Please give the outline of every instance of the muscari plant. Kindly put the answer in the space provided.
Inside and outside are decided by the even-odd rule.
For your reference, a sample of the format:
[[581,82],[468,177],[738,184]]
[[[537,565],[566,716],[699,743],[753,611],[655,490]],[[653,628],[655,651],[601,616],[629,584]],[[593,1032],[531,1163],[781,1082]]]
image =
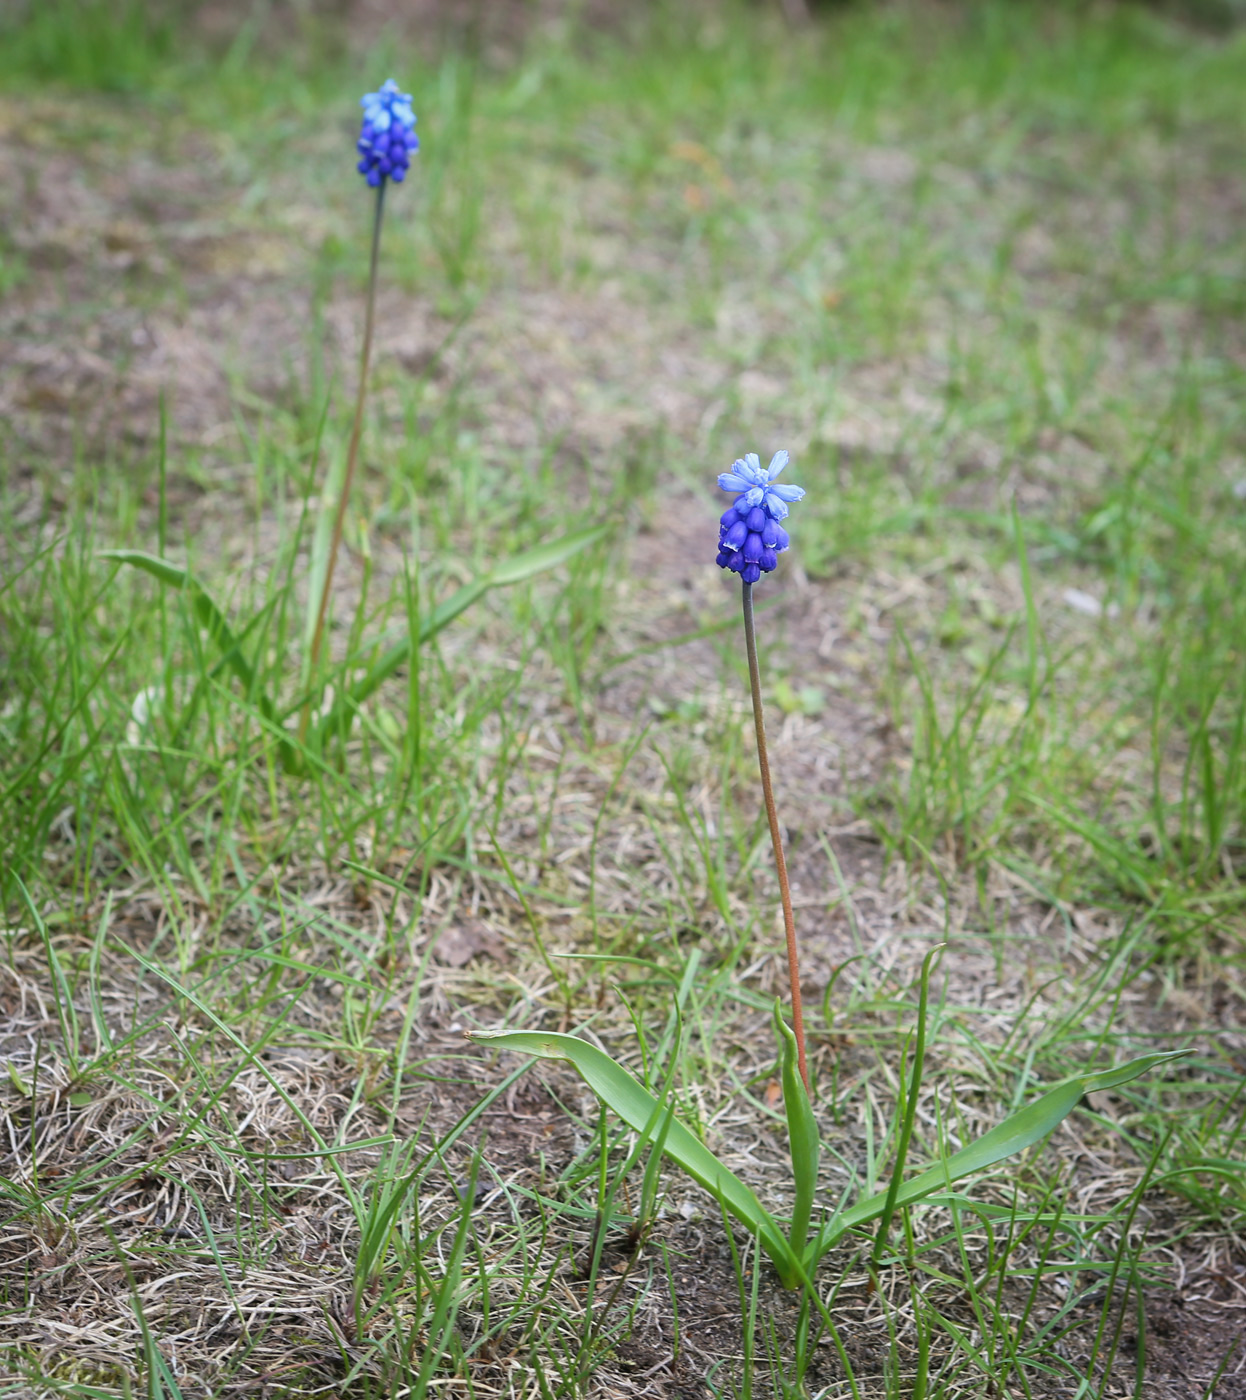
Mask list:
[[[929,981],[937,947],[922,964],[916,1026],[904,1049],[891,1176],[886,1189],[848,1204],[848,1196],[819,1204],[819,1170],[822,1140],[812,1101],[801,1000],[797,941],[781,833],[769,770],[751,591],[764,574],[773,572],[791,540],[783,524],[803,488],[777,482],[790,457],[780,450],[764,469],[757,454],[749,453],[718,478],[719,487],[736,495],[720,519],[717,564],[741,578],[744,629],[762,794],[771,837],[786,937],[792,1023],[789,1027],[777,1000],[774,1009],[780,1076],[793,1179],[791,1217],[776,1218],[741,1180],[677,1117],[669,1088],[659,1097],[602,1050],[573,1034],[525,1031],[473,1031],[470,1038],[500,1049],[571,1063],[606,1107],[640,1136],[630,1162],[651,1144],[651,1161],[669,1156],[713,1196],[721,1211],[743,1225],[772,1262],[785,1288],[808,1287],[822,1257],[843,1238],[876,1223],[871,1263],[881,1260],[896,1211],[937,1197],[947,1202],[956,1182],[1011,1157],[1045,1138],[1091,1092],[1115,1088],[1186,1052],[1162,1052],[1138,1057],[1116,1067],[1076,1075],[1056,1084],[977,1139],[905,1176],[924,1067]],[[648,1170],[643,1202],[654,1200]]]
[[[260,682],[257,660],[265,645],[264,626],[271,603],[236,627],[190,570],[160,556],[137,550],[103,550],[104,557],[142,570],[184,597],[197,623],[219,655],[207,679],[231,672],[275,740],[279,761],[286,772],[299,775],[319,761],[330,738],[346,736],[359,709],[378,688],[410,660],[412,649],[428,641],[492,588],[515,583],[556,566],[604,536],[604,525],[573,531],[556,540],[503,559],[409,622],[401,631],[334,667],[321,664],[332,585],[359,455],[368,391],[382,229],[388,185],[403,183],[419,145],[411,96],[390,79],[376,92],[364,95],[357,168],[375,194],[364,329],[353,421],[340,487],[327,482],[310,558],[310,587],[298,684],[292,697],[269,693]],[[321,455],[319,432],[312,457]]]

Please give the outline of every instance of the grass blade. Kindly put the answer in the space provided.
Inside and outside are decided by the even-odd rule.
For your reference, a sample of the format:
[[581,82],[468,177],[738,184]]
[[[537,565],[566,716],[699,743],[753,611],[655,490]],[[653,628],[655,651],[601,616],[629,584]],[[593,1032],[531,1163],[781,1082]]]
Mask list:
[[914,1126],[925,1061],[929,982],[932,962],[941,951],[944,945],[937,945],[924,959],[922,967],[917,1025],[912,1050],[912,1067],[910,1080],[904,1091],[903,1114],[896,1149],[896,1158],[872,1253],[872,1263],[877,1266],[888,1238],[891,1221],[901,1185]]

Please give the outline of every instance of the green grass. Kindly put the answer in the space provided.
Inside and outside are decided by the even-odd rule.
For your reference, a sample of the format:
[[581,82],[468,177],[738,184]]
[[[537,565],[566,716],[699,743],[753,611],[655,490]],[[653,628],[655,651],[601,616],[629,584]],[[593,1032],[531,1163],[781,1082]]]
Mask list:
[[[570,24],[459,43],[342,30],[307,6],[208,35],[189,11],[45,2],[0,19],[0,133],[20,175],[0,201],[0,310],[18,392],[0,438],[0,899],[4,912],[0,1346],[8,1394],[256,1393],[593,1395],[647,1381],[725,1396],[1104,1396],[1159,1381],[1167,1260],[1229,1259],[1246,1210],[1240,1062],[1246,620],[1238,580],[1244,524],[1241,33],[1208,33],[1146,8],[975,3],[830,8],[800,37],[762,7],[656,7],[593,33]],[[583,1030],[647,1080],[779,1216],[790,1209],[769,1015],[781,979],[734,594],[710,567],[716,473],[742,452],[784,445],[808,494],[759,621],[779,798],[799,890],[826,1201],[885,1189],[908,1120],[911,1163],[938,1160],[1061,1078],[1159,1049],[1193,1048],[1181,1067],[1098,1097],[1016,1167],[895,1219],[869,1288],[870,1236],[836,1246],[810,1294],[780,1291],[754,1244],[670,1169],[655,1200],[634,1136],[586,1102],[575,1078],[462,1048],[469,1027]],[[372,395],[324,676],[338,694],[458,589],[513,555],[600,520],[612,532],[555,568],[489,593],[428,641],[293,775],[279,712],[298,706],[309,576],[328,473],[345,460],[370,206],[350,163],[358,94],[391,72],[415,94],[423,149],[386,225]],[[247,670],[231,669],[193,600],[103,556],[115,548],[162,554],[192,569],[231,621]],[[915,1025],[920,961],[943,938],[915,1116],[904,1119],[903,1052]],[[172,376],[162,418],[150,374]]]
[[122,0],[114,5],[101,0],[41,0],[40,4],[17,0],[0,19],[0,37],[4,40],[2,65],[5,77],[12,81],[63,83],[71,87],[122,93],[150,87],[161,71],[167,68],[174,49],[176,31],[170,7],[148,6],[140,0]]

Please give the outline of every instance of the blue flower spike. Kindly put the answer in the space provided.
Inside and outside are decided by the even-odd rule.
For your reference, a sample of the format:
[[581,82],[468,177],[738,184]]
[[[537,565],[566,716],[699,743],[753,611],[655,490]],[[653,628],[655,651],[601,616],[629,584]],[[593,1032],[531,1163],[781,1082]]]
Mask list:
[[805,493],[802,487],[775,482],[789,462],[789,452],[780,449],[773,457],[767,470],[762,468],[757,454],[750,453],[735,462],[731,471],[720,474],[717,481],[720,489],[738,493],[734,502],[721,517],[717,562],[720,567],[739,573],[744,583],[756,583],[763,573],[776,569],[778,554],[789,548],[790,538],[781,523],[789,514],[788,504],[801,500]]
[[361,158],[357,168],[371,187],[378,187],[388,178],[400,184],[405,177],[411,156],[420,146],[414,131],[416,120],[410,95],[401,92],[391,78],[376,92],[367,94],[361,99],[363,122],[357,148]]

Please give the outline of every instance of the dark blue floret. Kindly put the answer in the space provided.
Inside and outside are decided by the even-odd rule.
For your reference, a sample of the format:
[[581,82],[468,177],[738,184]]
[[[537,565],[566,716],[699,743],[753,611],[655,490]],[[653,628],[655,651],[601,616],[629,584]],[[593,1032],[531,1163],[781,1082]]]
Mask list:
[[721,516],[716,562],[720,567],[739,573],[743,581],[750,584],[759,581],[761,574],[776,569],[779,554],[790,546],[789,535],[779,522],[788,515],[788,503],[799,500],[804,494],[802,488],[776,484],[775,479],[786,464],[789,454],[781,452],[775,455],[768,470],[762,468],[754,453],[734,463],[732,472],[722,474],[719,479],[720,488],[739,492],[734,502]]

